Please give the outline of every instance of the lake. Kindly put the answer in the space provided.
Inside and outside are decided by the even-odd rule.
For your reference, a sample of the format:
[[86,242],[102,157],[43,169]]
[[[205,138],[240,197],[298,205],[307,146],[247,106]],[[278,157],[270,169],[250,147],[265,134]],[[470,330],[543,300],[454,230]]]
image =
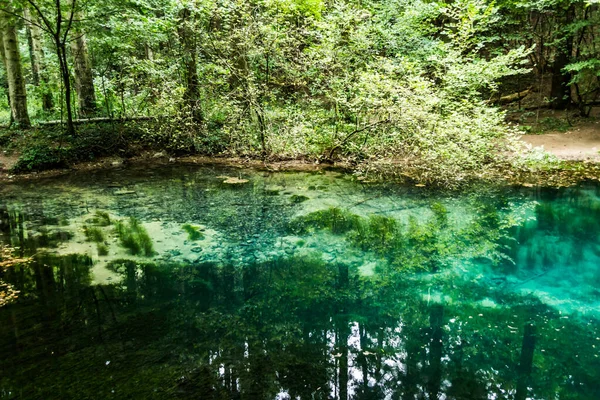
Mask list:
[[525,188],[483,185],[458,192],[435,191],[426,187],[365,182],[338,171],[300,172],[272,172],[220,166],[180,166],[74,173],[65,177],[3,185],[0,193],[0,399],[552,399],[600,399],[600,185],[585,184],[570,188]]

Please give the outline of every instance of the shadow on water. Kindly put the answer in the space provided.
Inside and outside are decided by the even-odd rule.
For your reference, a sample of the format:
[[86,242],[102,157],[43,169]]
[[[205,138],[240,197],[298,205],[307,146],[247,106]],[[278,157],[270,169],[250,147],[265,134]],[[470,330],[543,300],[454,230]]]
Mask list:
[[[600,399],[600,334],[597,316],[550,303],[542,293],[577,297],[556,282],[568,270],[580,287],[576,304],[594,304],[593,284],[583,285],[598,274],[596,217],[600,203],[592,188],[553,192],[490,192],[466,194],[459,198],[412,197],[379,188],[358,188],[340,178],[302,176],[290,183],[279,176],[257,179],[251,186],[230,188],[205,176],[190,175],[177,181],[137,184],[138,197],[122,199],[123,190],[95,208],[65,203],[38,208],[39,202],[0,204],[0,243],[12,247],[15,257],[33,256],[31,260],[0,269],[0,279],[20,291],[18,300],[0,308],[0,399],[170,398],[193,399],[520,399],[533,398]],[[152,236],[155,254],[131,254],[119,240],[117,218],[139,217],[129,225]],[[107,245],[109,255],[60,253],[61,246],[77,241],[93,250],[94,239]],[[168,211],[161,211],[173,221],[152,232],[158,211],[145,205],[163,203],[162,195],[169,197]],[[97,282],[95,276],[100,263],[115,279]],[[178,239],[177,247],[163,251],[165,241]],[[340,198],[353,206],[342,207]]]

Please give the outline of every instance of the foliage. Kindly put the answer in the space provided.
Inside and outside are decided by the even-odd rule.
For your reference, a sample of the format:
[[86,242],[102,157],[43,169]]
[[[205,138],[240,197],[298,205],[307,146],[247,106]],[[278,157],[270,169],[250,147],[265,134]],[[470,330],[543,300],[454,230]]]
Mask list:
[[[533,44],[523,40],[507,46],[497,34],[512,25],[522,5],[473,0],[452,2],[395,0],[387,2],[325,2],[321,0],[278,0],[173,2],[161,0],[91,2],[77,4],[75,12],[85,14],[85,18],[75,18],[70,37],[85,31],[93,66],[98,113],[111,118],[145,115],[156,117],[154,123],[110,123],[78,127],[78,134],[65,139],[74,153],[72,160],[85,160],[117,152],[124,155],[150,147],[178,154],[196,153],[281,159],[300,158],[328,161],[343,159],[361,166],[364,171],[383,168],[399,160],[420,171],[424,180],[453,180],[501,164],[515,149],[515,132],[503,123],[504,114],[487,102],[489,94],[499,90],[499,81],[527,73]],[[45,33],[44,44],[52,91],[60,91],[57,57],[49,34]],[[40,88],[33,89],[32,114],[41,119],[49,117],[40,111]],[[43,15],[58,17],[55,3],[37,0]],[[22,169],[47,166],[57,165],[51,162],[29,163],[24,160]],[[61,4],[63,16],[70,16],[69,4]],[[52,117],[60,120],[61,115],[58,107]]]
[[31,148],[25,149],[14,166],[12,171],[19,172],[28,172],[56,168],[63,168],[67,167],[72,155],[71,150],[67,148],[58,148],[41,145]]
[[[0,273],[4,270],[16,265],[26,264],[30,262],[31,258],[20,258],[14,256],[15,249],[5,245],[0,245]],[[20,291],[16,289],[13,285],[4,281],[0,275],[0,308],[15,301],[19,296]]]

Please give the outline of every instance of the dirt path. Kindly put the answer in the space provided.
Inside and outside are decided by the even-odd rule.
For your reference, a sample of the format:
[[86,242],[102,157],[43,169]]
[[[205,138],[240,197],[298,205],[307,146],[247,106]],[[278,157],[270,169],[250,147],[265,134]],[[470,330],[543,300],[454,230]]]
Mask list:
[[553,154],[558,158],[564,160],[573,160],[580,161],[587,160],[600,162],[600,120],[579,125],[564,133],[553,132],[539,135],[523,135],[521,139],[535,147],[543,146],[543,149]]
[[7,155],[0,151],[0,172],[5,171],[7,171],[13,167],[16,163],[18,159],[18,156],[14,155]]

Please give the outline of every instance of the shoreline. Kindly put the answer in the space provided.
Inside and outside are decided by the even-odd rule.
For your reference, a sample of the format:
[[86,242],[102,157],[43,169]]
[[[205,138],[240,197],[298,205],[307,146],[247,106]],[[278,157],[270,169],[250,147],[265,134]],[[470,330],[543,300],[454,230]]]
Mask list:
[[162,155],[145,153],[131,158],[111,157],[104,157],[91,161],[75,163],[68,168],[47,170],[23,173],[15,173],[0,167],[0,183],[16,183],[49,178],[54,178],[89,171],[115,170],[125,168],[138,168],[150,165],[154,167],[181,165],[215,165],[238,168],[250,168],[275,172],[306,172],[333,169],[351,173],[354,169],[347,163],[320,163],[303,160],[267,161],[249,158],[190,155],[178,157],[170,157]]
[[[360,171],[348,162],[322,163],[305,160],[266,161],[252,158],[204,156],[198,155],[190,155],[178,157],[170,157],[162,153],[151,154],[147,152],[130,158],[106,157],[92,161],[75,163],[68,168],[47,170],[27,173],[14,173],[6,169],[0,169],[0,184],[28,182],[90,171],[116,170],[126,168],[133,168],[195,165],[200,166],[214,165],[237,168],[249,168],[272,172],[307,172],[329,170],[335,170],[351,174]],[[600,181],[600,162],[596,160],[561,160],[556,164],[546,168],[536,167],[528,169],[518,169],[510,165],[493,167],[488,171],[474,171],[466,174],[467,179],[456,180],[457,187],[463,187],[471,183],[492,182],[498,184],[532,187],[563,187],[576,185],[588,181]],[[453,187],[450,183],[421,182],[418,170],[410,166],[406,160],[390,160],[386,168],[374,171],[373,176],[357,178],[365,183],[387,181],[448,189]]]

